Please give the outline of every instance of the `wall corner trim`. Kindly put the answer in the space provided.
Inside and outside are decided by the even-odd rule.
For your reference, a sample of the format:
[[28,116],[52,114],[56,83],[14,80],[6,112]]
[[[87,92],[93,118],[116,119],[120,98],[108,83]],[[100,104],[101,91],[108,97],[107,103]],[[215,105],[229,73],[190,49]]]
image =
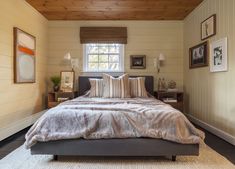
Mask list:
[[205,122],[198,119],[191,115],[187,114],[186,115],[190,121],[191,121],[196,124],[212,133],[217,136],[226,141],[235,146],[235,136],[232,136],[232,135],[217,128],[209,124],[205,123]]
[[43,111],[37,113],[22,119],[17,121],[12,124],[12,123],[9,125],[5,127],[0,130],[0,141],[1,141],[6,138],[20,131],[36,122],[36,120],[42,116],[47,110],[43,110]]

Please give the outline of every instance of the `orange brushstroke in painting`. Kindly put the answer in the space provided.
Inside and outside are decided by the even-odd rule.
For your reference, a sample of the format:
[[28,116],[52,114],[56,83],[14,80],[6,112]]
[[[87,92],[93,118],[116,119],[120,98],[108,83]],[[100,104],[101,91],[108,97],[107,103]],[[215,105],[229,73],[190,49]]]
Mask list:
[[34,51],[28,48],[22,46],[18,46],[18,50],[29,55],[35,56],[33,55],[35,55]]

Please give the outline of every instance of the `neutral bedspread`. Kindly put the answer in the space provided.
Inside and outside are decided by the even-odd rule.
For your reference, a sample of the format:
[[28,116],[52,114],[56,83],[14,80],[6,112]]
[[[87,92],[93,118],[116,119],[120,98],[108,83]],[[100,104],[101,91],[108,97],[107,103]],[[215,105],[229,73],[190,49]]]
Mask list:
[[200,139],[204,139],[204,133],[194,127],[183,114],[170,106],[159,101],[153,98],[133,98],[119,99],[79,97],[73,100],[64,102],[58,106],[47,111],[31,128],[26,135],[26,147],[29,148],[38,141],[45,142],[45,141],[65,139],[81,138],[90,139],[113,138],[123,138],[144,137],[159,138],[185,144],[200,143]]

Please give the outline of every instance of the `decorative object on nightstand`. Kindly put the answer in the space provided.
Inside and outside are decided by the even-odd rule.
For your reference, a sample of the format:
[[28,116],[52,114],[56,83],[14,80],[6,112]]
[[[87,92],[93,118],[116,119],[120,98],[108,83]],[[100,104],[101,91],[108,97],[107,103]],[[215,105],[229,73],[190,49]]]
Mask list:
[[164,78],[159,78],[158,81],[158,91],[166,91],[167,87],[166,89],[166,83]]
[[177,87],[176,89],[176,82],[172,80],[171,79],[168,83],[168,87],[167,91],[171,92],[169,91],[174,92],[178,91]]
[[156,91],[155,90],[154,95],[158,100],[164,101],[163,102],[170,105],[176,109],[181,111],[182,113],[183,111],[183,97],[184,93],[179,91]]
[[73,99],[78,96],[78,92],[74,91],[72,92],[49,92],[48,95],[48,103],[47,101],[48,105],[47,103],[48,108],[51,108],[56,106],[62,102]]
[[53,83],[53,88],[54,92],[58,92],[60,88],[60,84],[61,80],[60,76],[53,76],[50,78],[52,83]]

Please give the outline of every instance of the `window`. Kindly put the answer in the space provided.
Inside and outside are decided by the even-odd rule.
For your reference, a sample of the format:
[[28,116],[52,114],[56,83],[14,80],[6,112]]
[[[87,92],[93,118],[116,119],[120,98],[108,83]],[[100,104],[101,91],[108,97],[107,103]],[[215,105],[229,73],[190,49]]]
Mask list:
[[98,43],[100,44],[85,44],[84,47],[84,71],[89,72],[122,72],[123,70],[123,61],[124,45],[122,44],[102,44]]

